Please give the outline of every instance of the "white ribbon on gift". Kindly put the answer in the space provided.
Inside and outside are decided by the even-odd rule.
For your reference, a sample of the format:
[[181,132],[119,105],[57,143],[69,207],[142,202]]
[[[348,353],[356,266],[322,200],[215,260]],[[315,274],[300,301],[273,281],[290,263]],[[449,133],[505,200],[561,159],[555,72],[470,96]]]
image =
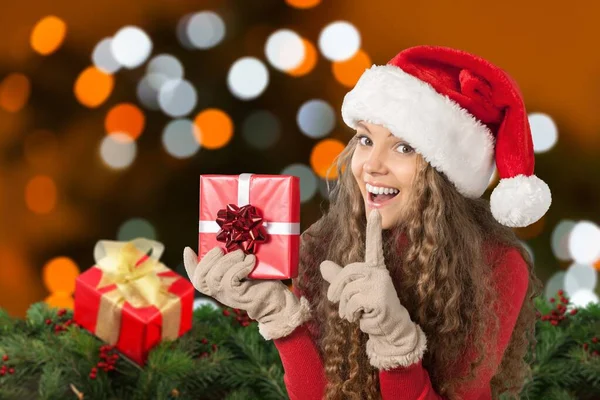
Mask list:
[[[263,225],[269,235],[291,235],[300,234],[300,223],[263,221]],[[247,173],[239,174],[237,207],[241,207],[250,203],[249,199],[250,193],[250,177],[254,174]],[[199,220],[199,233],[218,233],[221,228],[215,220]]]

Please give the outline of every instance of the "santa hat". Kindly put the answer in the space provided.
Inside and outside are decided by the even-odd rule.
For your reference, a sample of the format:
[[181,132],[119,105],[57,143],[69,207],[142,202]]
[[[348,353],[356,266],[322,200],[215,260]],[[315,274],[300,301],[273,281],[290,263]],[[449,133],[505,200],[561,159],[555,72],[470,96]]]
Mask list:
[[355,129],[360,120],[384,126],[393,134],[406,140],[435,168],[446,175],[462,195],[472,198],[480,197],[488,186],[496,164],[500,179],[490,198],[491,210],[495,218],[502,224],[512,227],[527,226],[540,219],[548,210],[551,202],[551,194],[547,184],[534,175],[534,155],[530,127],[522,96],[516,83],[506,72],[482,58],[457,49],[435,46],[417,46],[402,51],[384,66],[374,65],[363,73],[355,87],[345,96],[342,107],[342,116],[345,123]]

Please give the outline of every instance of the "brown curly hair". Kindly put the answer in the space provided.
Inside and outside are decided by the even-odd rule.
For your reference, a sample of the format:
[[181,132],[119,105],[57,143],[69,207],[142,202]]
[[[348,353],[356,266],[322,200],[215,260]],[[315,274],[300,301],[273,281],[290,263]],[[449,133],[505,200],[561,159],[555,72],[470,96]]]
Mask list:
[[[526,296],[508,346],[492,382],[492,392],[495,399],[502,393],[517,398],[527,376],[531,379],[531,369],[526,357],[528,345],[532,350],[536,347],[535,332],[536,309],[532,300],[542,293],[542,284],[534,273],[532,260],[512,229],[499,224],[492,216],[487,199],[468,199],[459,193],[451,182],[417,154],[418,160],[413,194],[398,225],[382,232],[385,258],[401,303],[406,307],[414,322],[419,324],[428,338],[428,348],[422,361],[430,376],[433,387],[437,393],[450,399],[458,398],[455,391],[460,384],[473,378],[479,369],[493,362],[492,357],[483,357],[486,352],[484,341],[494,340],[499,329],[497,316],[493,308],[497,295],[492,289],[491,272],[496,263],[485,259],[484,244],[490,244],[517,248],[529,268],[529,284]],[[314,323],[311,329],[324,362],[327,379],[326,399],[380,399],[378,372],[369,362],[364,348],[368,335],[361,332],[358,323],[351,323],[339,318],[337,304],[330,303],[326,296],[328,285],[320,276],[319,265],[325,258],[342,265],[364,260],[366,218],[363,199],[355,179],[350,170],[350,162],[358,140],[355,135],[336,160],[337,179],[331,192],[328,210],[323,210],[323,216],[301,235],[300,275],[293,282],[294,286],[308,298],[314,313]],[[457,372],[456,361],[461,360],[472,342],[480,356],[468,365],[468,371]],[[402,247],[403,236],[408,244]]]

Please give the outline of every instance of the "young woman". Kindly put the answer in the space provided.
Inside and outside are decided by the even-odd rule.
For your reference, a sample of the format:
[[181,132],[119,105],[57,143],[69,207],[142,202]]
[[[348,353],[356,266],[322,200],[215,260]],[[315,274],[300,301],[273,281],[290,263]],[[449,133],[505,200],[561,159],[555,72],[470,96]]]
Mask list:
[[[532,261],[510,227],[527,226],[545,215],[551,200],[549,187],[533,174],[533,149],[527,116],[518,87],[504,71],[481,58],[459,50],[430,46],[418,46],[402,51],[386,65],[367,69],[353,90],[344,99],[341,116],[356,133],[336,161],[338,177],[330,197],[329,208],[322,217],[302,234],[299,277],[293,281],[293,294],[280,282],[244,280],[255,264],[255,256],[236,251],[224,255],[220,248],[213,249],[199,262],[190,247],[184,250],[184,262],[190,278],[196,289],[230,307],[244,309],[258,324],[260,333],[277,346],[285,371],[285,382],[290,399],[493,399],[504,393],[517,397],[530,371],[525,358],[528,346],[535,346],[534,330],[536,314],[532,299],[541,293],[541,282],[534,276]],[[494,171],[494,161],[501,179],[488,201],[481,198]]]

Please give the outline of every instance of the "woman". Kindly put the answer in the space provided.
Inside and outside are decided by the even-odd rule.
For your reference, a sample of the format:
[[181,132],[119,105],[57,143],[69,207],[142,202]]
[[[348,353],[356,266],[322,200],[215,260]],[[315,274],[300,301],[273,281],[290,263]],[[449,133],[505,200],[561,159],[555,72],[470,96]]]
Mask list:
[[[290,399],[492,399],[503,393],[517,397],[530,370],[524,358],[529,346],[534,346],[535,310],[532,299],[541,293],[541,284],[534,274],[532,261],[509,227],[526,226],[544,216],[551,202],[549,187],[533,174],[533,150],[527,116],[518,87],[506,73],[485,60],[465,52],[444,47],[420,46],[403,50],[386,65],[369,68],[343,102],[342,113],[345,123],[357,131],[337,160],[338,179],[330,197],[329,210],[302,235],[299,276],[294,281],[294,294],[279,281],[253,281],[244,279],[254,266],[256,257],[237,251],[224,255],[220,248],[213,249],[199,262],[190,247],[184,251],[185,267],[196,289],[228,306],[243,309],[258,322],[260,334],[277,345],[285,371],[285,382]],[[481,198],[493,173],[494,160],[501,179],[488,201]]]

